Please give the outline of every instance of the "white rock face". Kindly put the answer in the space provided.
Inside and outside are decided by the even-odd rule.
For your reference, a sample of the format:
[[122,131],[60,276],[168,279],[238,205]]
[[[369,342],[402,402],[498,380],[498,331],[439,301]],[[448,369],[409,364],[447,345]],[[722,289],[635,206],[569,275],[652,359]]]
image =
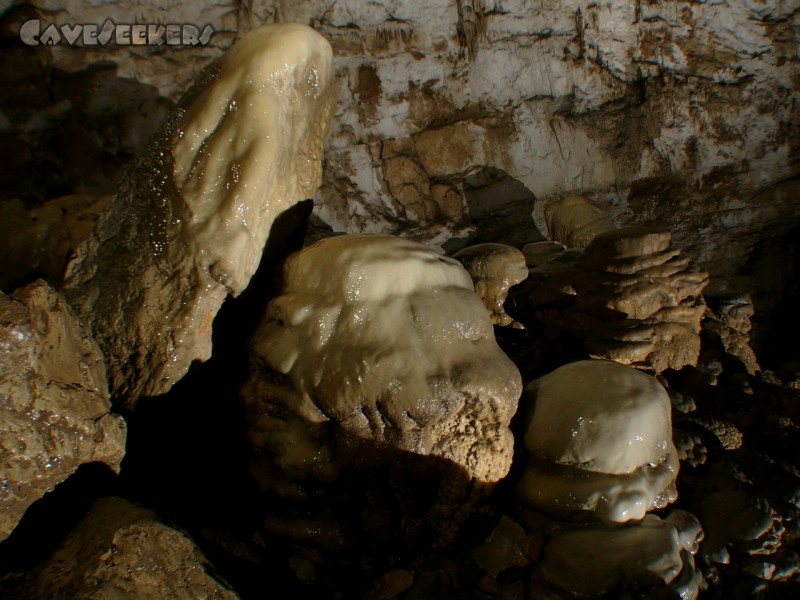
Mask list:
[[175,111],[143,160],[133,169],[99,226],[69,267],[65,291],[81,316],[90,323],[108,359],[112,391],[124,401],[133,403],[139,396],[163,394],[184,374],[193,360],[206,360],[211,354],[211,324],[226,295],[240,293],[255,273],[274,219],[295,203],[311,196],[320,183],[322,142],[332,110],[332,98],[327,89],[332,76],[330,45],[309,27],[294,24],[267,26],[251,32],[202,77]]
[[[334,45],[338,110],[326,153],[324,181],[315,198],[317,214],[341,232],[393,232],[422,224],[421,239],[430,239],[462,218],[459,187],[465,174],[482,167],[498,167],[520,181],[539,198],[534,215],[540,230],[545,231],[544,204],[569,193],[591,197],[620,226],[658,218],[695,260],[721,278],[737,274],[755,253],[765,227],[777,236],[798,224],[797,177],[800,170],[796,113],[800,30],[797,3],[693,1],[631,3],[625,0],[523,2],[519,0],[483,0],[479,2],[380,0],[367,2],[262,0],[237,4],[226,0],[209,4],[166,3],[161,0],[76,4],[65,0],[33,0],[56,24],[99,23],[110,17],[121,23],[142,18],[174,23],[209,23],[216,29],[209,46],[153,53],[149,47],[125,46],[74,51],[66,46],[51,47],[54,65],[71,71],[101,59],[117,62],[119,75],[153,85],[173,99],[198,70],[251,27],[278,21],[310,23]],[[772,292],[776,283],[758,272],[718,286]],[[403,174],[415,174],[414,181],[397,177],[399,165]]]
[[517,489],[522,499],[547,513],[567,518],[590,512],[604,522],[619,523],[641,519],[647,511],[662,507],[675,499],[674,483],[678,472],[678,453],[672,441],[671,406],[667,392],[653,377],[613,361],[589,360],[568,364],[536,381],[530,390],[535,397],[535,405],[526,426],[524,442],[531,461]]
[[[286,265],[282,294],[270,303],[264,320],[254,338],[254,353],[269,366],[290,378],[297,398],[277,397],[267,399],[311,424],[332,421],[347,433],[413,453],[443,457],[462,467],[471,477],[483,482],[495,482],[506,475],[513,455],[513,438],[508,427],[522,387],[517,367],[497,348],[487,310],[473,291],[470,277],[457,261],[436,254],[420,244],[400,238],[362,235],[327,238],[291,256]],[[285,446],[278,460],[302,470],[305,460],[310,464],[321,455],[310,435],[293,434],[287,425],[273,423],[262,428],[268,446]],[[250,405],[259,403],[259,374],[253,376],[246,392]],[[282,416],[282,424],[292,420]]]
[[651,586],[661,587],[667,584],[679,598],[690,600],[698,597],[703,576],[696,571],[693,556],[697,551],[702,532],[699,522],[690,513],[674,510],[664,521],[653,515],[648,515],[640,522],[617,529],[609,529],[598,526],[559,534],[546,546],[543,561],[537,565],[536,574],[539,580],[568,594],[583,598],[605,597],[621,585],[636,586],[645,591]]

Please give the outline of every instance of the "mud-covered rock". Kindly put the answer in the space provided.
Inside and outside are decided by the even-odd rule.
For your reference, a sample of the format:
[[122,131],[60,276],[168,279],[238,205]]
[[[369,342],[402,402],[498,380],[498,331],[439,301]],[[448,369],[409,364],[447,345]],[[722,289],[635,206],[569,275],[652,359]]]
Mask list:
[[76,318],[62,297],[41,280],[18,290],[12,296],[0,295],[0,461],[0,539],[7,537],[30,505],[67,478],[82,464],[98,461],[117,471],[125,453],[126,428],[122,418],[112,414],[106,381],[106,372],[102,354],[86,328]]
[[216,577],[203,554],[187,536],[163,523],[153,512],[120,498],[109,497],[98,500],[53,554],[33,575],[25,590],[25,597],[38,600],[66,600],[70,599],[115,600],[121,598],[136,598],[158,600],[168,598],[184,599],[235,600],[239,596]]

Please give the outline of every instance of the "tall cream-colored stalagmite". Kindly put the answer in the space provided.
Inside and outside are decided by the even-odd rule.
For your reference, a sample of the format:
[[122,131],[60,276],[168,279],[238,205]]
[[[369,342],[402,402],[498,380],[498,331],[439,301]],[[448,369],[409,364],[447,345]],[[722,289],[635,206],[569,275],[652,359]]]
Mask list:
[[298,201],[311,197],[320,183],[322,142],[332,113],[332,53],[328,41],[307,26],[283,23],[253,30],[206,72],[181,101],[146,154],[130,172],[92,237],[81,247],[68,270],[65,293],[81,317],[90,324],[107,357],[112,394],[130,405],[142,396],[163,394],[184,375],[192,361],[211,357],[211,324],[225,297],[241,293],[256,270],[275,218]]

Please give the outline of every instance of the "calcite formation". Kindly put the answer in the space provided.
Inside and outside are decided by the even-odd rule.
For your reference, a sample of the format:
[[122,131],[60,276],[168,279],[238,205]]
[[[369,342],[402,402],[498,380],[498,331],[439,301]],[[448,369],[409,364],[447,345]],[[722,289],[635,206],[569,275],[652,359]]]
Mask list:
[[76,318],[61,296],[41,280],[18,290],[10,296],[0,293],[0,446],[0,541],[8,536],[29,506],[71,475],[81,464],[101,461],[117,472],[125,452],[126,428],[122,418],[112,414],[102,353],[86,329]]
[[624,228],[597,235],[578,262],[584,278],[575,281],[578,309],[585,313],[599,315],[605,309],[610,311],[602,323],[596,316],[586,346],[595,355],[614,359],[629,364],[645,364],[657,372],[670,368],[677,369],[688,364],[696,364],[700,349],[700,323],[705,310],[702,291],[708,281],[708,274],[677,249],[670,248],[671,234],[642,228]]
[[706,309],[702,292],[708,281],[708,274],[678,249],[670,247],[671,233],[647,227],[628,227],[599,233],[584,250],[570,250],[555,254],[531,269],[528,280],[514,292],[512,316],[522,321],[539,321],[553,331],[560,331],[578,338],[590,356],[609,359],[659,373],[669,368],[678,369],[685,365],[695,365],[699,356],[701,323]]
[[507,245],[492,243],[484,243],[464,248],[453,255],[466,269],[473,281],[476,293],[482,300],[488,311],[493,324],[503,326],[513,325],[514,321],[505,311],[504,304],[510,287],[519,283],[527,277],[528,273],[525,256],[519,249]]
[[726,294],[709,297],[709,306],[703,322],[703,330],[718,336],[724,351],[738,358],[742,363],[749,374],[753,375],[762,370],[750,345],[751,319],[755,312],[751,298],[746,294]]
[[703,497],[699,514],[708,533],[707,543],[703,547],[702,553],[708,561],[726,564],[730,563],[732,549],[741,554],[756,555],[772,555],[780,548],[785,529],[780,516],[765,498],[757,496],[744,490],[723,490],[709,493]]
[[[682,511],[674,511],[664,520],[654,515],[647,515],[639,522],[615,529],[596,526],[559,533],[546,546],[543,559],[535,568],[536,584],[555,590],[563,597],[597,598],[622,596],[622,588],[634,589],[647,596],[666,586],[674,597],[690,600],[697,598],[702,586],[702,575],[696,570],[693,556],[697,551],[703,533],[699,523],[692,514]],[[542,594],[541,586],[537,591]]]
[[34,600],[84,598],[96,600],[112,600],[120,598],[183,599],[236,600],[238,596],[210,572],[210,565],[202,553],[186,535],[166,525],[152,512],[120,498],[110,497],[98,500],[57,549],[37,571],[24,590],[24,597]]
[[584,248],[592,241],[597,234],[614,229],[613,223],[606,213],[581,196],[568,195],[561,199],[548,205],[545,209],[545,220],[549,237],[553,241],[561,243],[570,248]]
[[678,454],[672,440],[671,407],[667,392],[655,378],[613,361],[588,360],[568,364],[537,380],[529,388],[534,404],[525,426],[524,443],[529,455],[529,463],[518,486],[518,495],[525,502],[557,518],[582,519],[593,517],[610,524],[642,519],[648,511],[662,508],[676,499],[675,481],[678,474]]
[[497,346],[486,309],[473,291],[470,277],[457,261],[442,256],[414,242],[389,236],[358,236],[329,237],[288,258],[281,295],[270,302],[264,319],[254,337],[255,360],[288,377],[292,387],[279,395],[270,390],[257,370],[244,393],[254,415],[253,438],[275,451],[278,462],[308,477],[323,459],[325,444],[313,438],[313,426],[332,422],[340,432],[366,441],[377,449],[385,445],[401,452],[434,456],[451,462],[479,482],[496,482],[507,474],[513,454],[513,438],[507,426],[516,409],[522,381],[516,368]]
[[163,394],[185,373],[192,361],[211,356],[211,324],[225,297],[241,293],[256,270],[274,219],[296,202],[310,197],[320,183],[322,142],[332,110],[332,97],[328,91],[332,75],[330,44],[306,25],[269,25],[250,32],[197,82],[178,105],[142,160],[132,169],[91,238],[79,250],[68,271],[64,292],[78,313],[91,327],[107,358],[112,394],[132,405],[139,397]]

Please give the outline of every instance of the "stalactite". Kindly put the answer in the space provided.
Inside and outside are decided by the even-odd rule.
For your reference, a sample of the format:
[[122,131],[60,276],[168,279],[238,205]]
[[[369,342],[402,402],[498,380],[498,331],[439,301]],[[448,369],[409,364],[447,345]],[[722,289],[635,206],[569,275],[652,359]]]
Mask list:
[[486,31],[484,14],[481,0],[457,0],[457,4],[459,19],[457,26],[459,33],[460,40],[469,60],[474,61],[477,51],[478,42],[485,37]]

